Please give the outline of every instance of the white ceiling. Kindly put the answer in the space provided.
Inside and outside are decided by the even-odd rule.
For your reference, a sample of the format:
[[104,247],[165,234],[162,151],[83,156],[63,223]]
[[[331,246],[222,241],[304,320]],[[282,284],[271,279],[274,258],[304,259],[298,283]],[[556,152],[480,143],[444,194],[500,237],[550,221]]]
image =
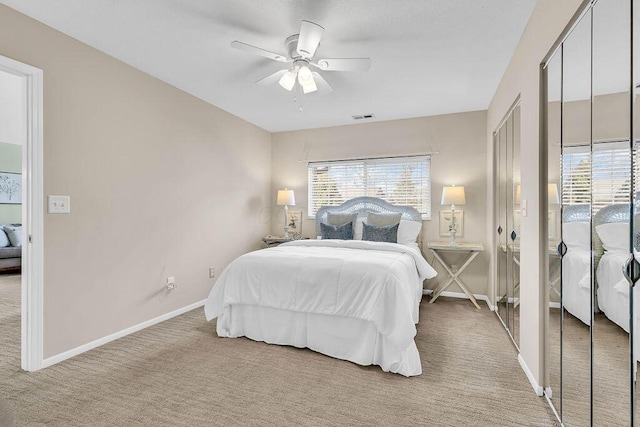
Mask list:
[[[373,113],[377,121],[486,109],[505,70],[534,7],[534,0],[149,0],[0,0],[3,3],[145,72],[272,132],[357,123],[350,116]],[[231,48],[230,42],[237,40],[286,55],[284,38],[299,32],[302,19],[321,24],[326,29],[315,57],[371,57],[371,69],[366,72],[321,72],[336,91],[324,95],[316,93],[302,95],[303,113],[293,101],[293,95],[277,85],[261,86],[253,82],[282,68],[284,64]]]

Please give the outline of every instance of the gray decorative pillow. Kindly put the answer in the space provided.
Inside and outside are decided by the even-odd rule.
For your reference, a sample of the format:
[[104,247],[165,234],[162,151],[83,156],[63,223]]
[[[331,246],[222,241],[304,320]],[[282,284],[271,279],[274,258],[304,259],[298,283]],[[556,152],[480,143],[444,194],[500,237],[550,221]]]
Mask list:
[[389,214],[369,213],[367,217],[367,224],[373,225],[381,227],[390,225],[399,224],[402,216],[402,213],[393,214]]
[[10,242],[12,247],[22,247],[22,226],[8,226],[4,225],[3,229],[7,236]]
[[399,222],[393,225],[381,226],[372,225],[365,223],[363,226],[363,236],[362,240],[367,241],[373,241],[384,242],[397,243],[397,234],[399,226]]
[[320,226],[322,239],[328,239],[353,240],[353,227],[351,222],[339,226],[321,223]]
[[328,212],[327,217],[327,224],[339,226],[344,225],[350,222],[354,224],[358,216],[355,213],[351,214],[334,213]]

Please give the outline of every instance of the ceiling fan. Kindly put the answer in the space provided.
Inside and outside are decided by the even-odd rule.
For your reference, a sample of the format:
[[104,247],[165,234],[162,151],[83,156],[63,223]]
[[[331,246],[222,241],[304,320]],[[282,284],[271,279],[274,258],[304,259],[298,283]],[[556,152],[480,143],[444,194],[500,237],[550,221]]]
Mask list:
[[260,84],[270,84],[276,81],[284,88],[289,91],[293,89],[297,80],[305,94],[319,90],[327,92],[334,90],[319,73],[310,69],[309,65],[324,71],[367,71],[370,67],[370,58],[331,58],[319,59],[314,62],[314,57],[324,31],[324,27],[309,21],[303,20],[301,26],[299,34],[292,35],[285,40],[288,56],[276,53],[238,41],[232,41],[231,46],[238,49],[257,54],[276,61],[293,64],[287,68],[276,72],[256,82]]

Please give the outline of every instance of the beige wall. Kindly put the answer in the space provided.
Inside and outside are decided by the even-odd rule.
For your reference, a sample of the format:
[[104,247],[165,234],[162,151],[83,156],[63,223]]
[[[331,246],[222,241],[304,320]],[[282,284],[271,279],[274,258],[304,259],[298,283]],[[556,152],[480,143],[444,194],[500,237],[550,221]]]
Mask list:
[[[308,237],[316,237],[314,219],[307,219],[307,162],[330,160],[421,154],[435,152],[432,158],[432,220],[423,222],[423,241],[448,239],[439,236],[438,225],[439,210],[448,208],[439,205],[443,185],[465,185],[467,199],[464,208],[464,236],[459,240],[485,242],[487,237],[485,216],[487,208],[486,187],[486,112],[470,112],[436,116],[289,132],[275,133],[272,138],[272,179],[271,200],[275,201],[277,190],[285,188],[294,189],[296,197],[295,209],[304,211],[303,234]],[[488,257],[483,253],[464,273],[464,279],[474,294],[487,294]],[[282,235],[284,220],[283,207],[273,204],[271,234]],[[436,263],[424,244],[423,251],[428,261],[435,267]],[[437,283],[436,279],[425,282],[425,288],[433,289]],[[457,285],[452,285],[447,291],[461,292]]]
[[[46,358],[204,299],[212,286],[207,267],[214,266],[220,271],[237,255],[260,247],[259,237],[269,232],[271,146],[269,133],[137,70],[6,7],[0,5],[0,54],[44,70],[44,194],[71,195],[71,214],[44,216],[44,354]],[[175,276],[178,288],[169,294],[164,287],[168,276]]]
[[[540,159],[540,132],[539,99],[540,94],[539,65],[582,2],[578,0],[538,0],[524,33],[487,111],[487,128],[488,164],[491,165],[493,154],[492,133],[517,97],[521,95],[521,154],[522,200],[527,200],[529,215],[522,218],[521,253],[521,275],[520,352],[538,385],[544,386],[545,302],[544,269],[543,260],[546,256],[546,236],[541,236],[540,225],[542,220],[539,193],[547,190],[540,186],[541,177],[540,170],[547,159]],[[492,205],[493,193],[489,184],[488,200],[489,212],[487,216],[487,240],[494,242]],[[547,183],[546,172],[541,182]],[[492,181],[493,177],[490,173],[488,179]],[[493,283],[493,269],[490,283]]]

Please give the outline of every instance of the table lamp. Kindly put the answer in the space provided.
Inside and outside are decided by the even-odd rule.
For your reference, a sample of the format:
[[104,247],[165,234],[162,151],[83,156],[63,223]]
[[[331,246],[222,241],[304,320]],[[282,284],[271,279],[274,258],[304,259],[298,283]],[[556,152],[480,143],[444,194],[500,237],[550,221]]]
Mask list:
[[[558,185],[557,183],[548,183],[548,205],[560,204],[560,199]],[[519,183],[516,188],[514,200],[514,204],[519,205],[521,202],[521,187]]]
[[280,206],[284,205],[285,216],[284,223],[284,238],[290,238],[288,231],[289,230],[288,223],[289,225],[288,216],[288,205],[295,206],[295,196],[293,190],[289,190],[285,188],[284,190],[278,190],[277,197],[277,205]]
[[548,186],[548,203],[549,205],[556,204],[560,204],[560,199],[559,195],[558,184],[556,183],[549,183]]
[[463,186],[452,186],[447,186],[443,187],[441,202],[442,205],[451,205],[451,217],[450,228],[451,238],[449,244],[451,246],[456,246],[457,244],[455,238],[457,227],[455,216],[455,205],[463,205],[466,203],[465,198],[465,191]]

